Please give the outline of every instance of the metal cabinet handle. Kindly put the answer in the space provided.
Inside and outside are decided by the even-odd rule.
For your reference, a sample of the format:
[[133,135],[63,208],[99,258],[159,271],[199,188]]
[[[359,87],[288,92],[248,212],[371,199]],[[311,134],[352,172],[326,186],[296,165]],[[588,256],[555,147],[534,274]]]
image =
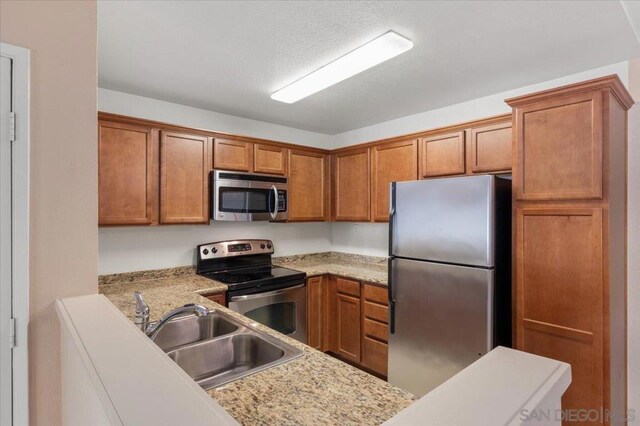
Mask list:
[[394,335],[395,331],[395,300],[393,295],[392,282],[392,268],[393,258],[389,256],[388,263],[388,280],[387,284],[388,288],[389,318],[389,333]]
[[273,220],[275,220],[277,216],[278,210],[278,191],[275,185],[271,185],[273,186],[271,188],[274,194],[274,210],[269,212],[272,219]]
[[249,295],[233,296],[230,301],[240,301],[249,300],[267,297],[274,296],[286,293],[292,290],[305,287],[306,284],[301,284],[299,285],[269,292]]

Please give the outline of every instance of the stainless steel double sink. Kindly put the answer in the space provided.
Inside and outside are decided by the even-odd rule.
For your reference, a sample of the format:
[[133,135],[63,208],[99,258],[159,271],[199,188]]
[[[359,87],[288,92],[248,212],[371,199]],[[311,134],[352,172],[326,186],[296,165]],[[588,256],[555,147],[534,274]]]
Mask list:
[[166,323],[158,332],[153,341],[174,361],[202,387],[206,390],[218,387],[230,382],[289,361],[302,355],[303,351],[255,328],[241,323],[230,316],[214,309],[208,315],[200,317],[189,315],[178,317]]

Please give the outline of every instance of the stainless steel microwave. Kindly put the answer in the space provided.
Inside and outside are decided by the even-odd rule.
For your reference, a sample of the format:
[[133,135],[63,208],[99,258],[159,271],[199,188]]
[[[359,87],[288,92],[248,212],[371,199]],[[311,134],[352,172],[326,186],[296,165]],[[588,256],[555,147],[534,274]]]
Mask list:
[[211,204],[211,219],[217,221],[280,221],[288,219],[288,179],[284,177],[261,174],[219,170],[210,171]]

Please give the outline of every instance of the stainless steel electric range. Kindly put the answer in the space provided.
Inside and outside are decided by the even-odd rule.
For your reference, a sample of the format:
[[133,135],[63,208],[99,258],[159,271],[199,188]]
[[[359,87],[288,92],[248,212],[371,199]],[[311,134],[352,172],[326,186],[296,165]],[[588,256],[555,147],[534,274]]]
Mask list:
[[228,286],[227,298],[228,308],[306,344],[306,273],[272,265],[273,243],[269,240],[234,240],[203,244],[197,246],[197,274],[223,283]]

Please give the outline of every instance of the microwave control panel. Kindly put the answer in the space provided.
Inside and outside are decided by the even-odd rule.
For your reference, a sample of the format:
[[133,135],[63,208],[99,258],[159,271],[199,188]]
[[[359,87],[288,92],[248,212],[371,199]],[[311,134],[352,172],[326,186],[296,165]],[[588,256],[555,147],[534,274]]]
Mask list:
[[278,211],[287,211],[287,191],[285,190],[278,190]]

